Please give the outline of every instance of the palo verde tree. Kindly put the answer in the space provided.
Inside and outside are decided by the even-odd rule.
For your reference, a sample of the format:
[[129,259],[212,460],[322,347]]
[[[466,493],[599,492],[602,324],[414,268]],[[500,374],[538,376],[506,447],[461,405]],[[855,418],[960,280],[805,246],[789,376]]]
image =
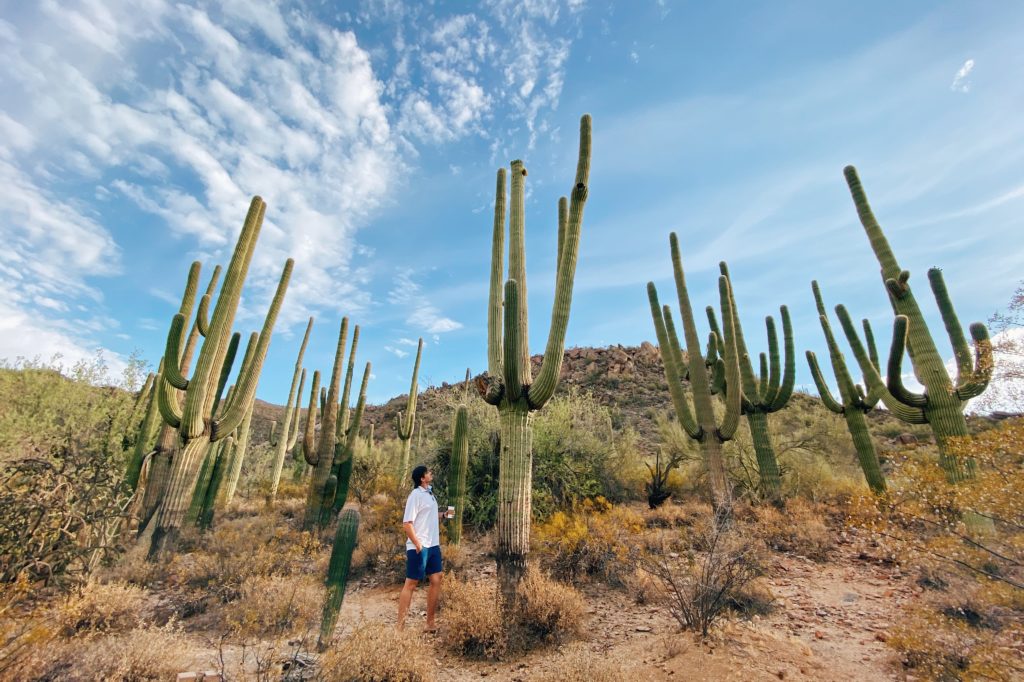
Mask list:
[[[894,416],[908,423],[929,424],[936,438],[942,467],[949,481],[957,482],[973,476],[973,461],[959,458],[951,441],[969,434],[963,410],[969,400],[981,394],[988,385],[992,372],[992,350],[987,329],[981,322],[969,325],[976,353],[972,364],[972,354],[946,288],[940,268],[930,268],[928,278],[954,352],[957,369],[956,382],[951,380],[909,284],[910,272],[901,268],[869,205],[855,168],[847,165],[844,172],[859,218],[881,268],[881,276],[895,315],[892,339],[885,382],[863,346],[845,306],[837,306],[836,311],[868,386],[869,394],[877,395]],[[902,381],[902,362],[905,351],[909,355],[917,380],[925,387],[922,393],[914,393]]]
[[[670,245],[674,276],[687,351],[685,362],[669,306],[660,306],[656,288],[653,282],[648,283],[648,296],[667,381],[678,420],[685,434],[700,444],[709,481],[712,506],[720,518],[727,518],[731,508],[731,490],[724,464],[722,444],[734,437],[741,413],[741,392],[725,391],[725,413],[720,424],[716,421],[712,398],[713,392],[706,367],[711,366],[712,374],[735,386],[740,382],[740,373],[729,279],[725,275],[719,276],[719,292],[723,318],[724,334],[713,330],[709,335],[706,360],[701,354],[700,341],[694,320],[676,233],[670,233]],[[683,379],[688,373],[693,405],[691,409],[683,389]]]
[[579,151],[575,181],[570,200],[561,197],[558,208],[557,266],[555,294],[547,343],[539,376],[533,379],[528,344],[527,294],[525,265],[524,196],[526,170],[521,160],[511,163],[508,276],[503,288],[504,270],[505,170],[498,170],[495,202],[488,318],[488,373],[478,379],[477,388],[484,400],[499,410],[501,440],[497,520],[497,566],[501,592],[509,605],[527,565],[531,521],[532,414],[551,399],[557,384],[562,363],[584,208],[587,197],[591,151],[591,117],[585,114],[581,119]]
[[[238,427],[254,394],[275,323],[291,276],[293,260],[287,260],[253,354],[252,362],[238,377],[233,397],[220,417],[214,419],[219,380],[216,372],[223,367],[232,336],[231,329],[267,207],[259,196],[253,198],[225,276],[225,280],[208,325],[203,320],[201,325],[207,329],[192,378],[184,378],[178,362],[178,353],[189,310],[177,313],[172,320],[165,351],[161,388],[158,394],[161,415],[168,424],[177,428],[182,446],[174,458],[169,480],[158,513],[149,553],[151,560],[163,550],[172,550],[196,482],[201,464],[211,442],[224,439]],[[179,404],[175,389],[184,391],[184,405]]]
[[[880,467],[878,455],[869,431],[865,415],[875,407],[879,399],[878,392],[866,393],[860,384],[855,384],[848,370],[845,359],[832,332],[818,284],[813,280],[812,289],[821,325],[828,347],[832,366],[839,388],[840,400],[836,400],[824,379],[814,351],[806,350],[806,358],[821,400],[827,409],[844,417],[853,441],[866,480],[873,493],[883,493],[886,488],[886,482]],[[869,322],[865,319],[863,325],[872,364],[877,368],[878,364],[873,335]]]

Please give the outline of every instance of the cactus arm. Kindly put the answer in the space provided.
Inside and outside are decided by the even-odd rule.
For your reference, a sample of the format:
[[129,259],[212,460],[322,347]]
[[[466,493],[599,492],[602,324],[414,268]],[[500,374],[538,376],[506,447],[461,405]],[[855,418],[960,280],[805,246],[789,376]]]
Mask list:
[[192,379],[193,384],[187,392],[183,411],[181,433],[187,439],[198,437],[205,432],[207,420],[211,414],[214,400],[215,372],[222,366],[229,345],[228,340],[244,282],[263,220],[266,205],[259,196],[253,198],[244,224],[229,265],[210,323],[206,342],[202,346]]
[[[770,382],[771,378],[768,360],[768,355],[763,352],[759,353],[758,385],[759,391],[758,402],[764,403],[764,398],[761,397],[770,393]],[[777,379],[778,372],[775,374]]]
[[471,369],[467,367],[466,371],[466,375],[464,383],[462,400],[463,404],[468,404],[469,394],[469,389],[471,381]]
[[[536,380],[530,388],[528,397],[532,408],[536,409],[544,405],[552,396],[557,385],[564,355],[565,338],[570,312],[575,272],[578,256],[583,214],[588,192],[591,140],[591,120],[588,114],[581,118],[578,168],[564,229],[562,225],[564,197],[559,203],[559,260],[556,275],[556,287],[547,344],[540,372]],[[525,286],[520,292],[521,296],[526,297]],[[523,304],[525,310],[525,298]]]
[[277,429],[278,423],[276,420],[272,420],[270,425],[270,429],[268,441],[271,446],[277,446],[280,440],[276,437],[277,435]]
[[[251,332],[238,372],[236,383],[240,383],[241,378],[249,369],[252,363],[259,336],[258,332]],[[225,397],[221,413],[227,412],[230,408],[238,394],[229,390]]]
[[418,343],[416,358],[407,401],[407,407],[404,420],[402,411],[397,414],[396,429],[400,440],[407,441],[412,437],[415,428],[416,412],[416,407],[418,391],[418,373],[420,366],[423,347],[424,343],[421,337]]
[[[518,326],[523,316],[521,312],[522,302],[519,295],[518,281],[511,279],[505,283],[504,297],[505,303],[504,337],[503,341],[504,351],[503,363],[504,367],[504,383],[508,401],[515,402],[521,398],[524,385],[523,379],[524,373],[520,365],[523,361],[521,348],[525,343],[523,330]],[[528,355],[525,361],[529,365]]]
[[[725,380],[727,385],[738,386],[740,382],[740,364],[737,334],[736,318],[732,300],[731,284],[727,276],[719,276],[720,303],[722,310],[724,333],[723,345],[725,351],[722,359],[725,366]],[[725,397],[726,409],[721,425],[718,429],[718,435],[723,441],[732,439],[738,426],[743,409],[742,404],[742,396],[740,391],[726,391]]]
[[844,406],[837,402],[832,394],[823,377],[815,355],[812,351],[808,350],[806,353],[806,357],[812,376],[814,382],[819,394],[822,404],[829,410],[837,414],[844,414],[845,410]]
[[125,481],[132,491],[137,488],[140,474],[148,447],[152,431],[153,432],[158,410],[158,400],[157,396],[158,388],[159,371],[154,374],[150,374],[147,378],[146,384],[140,394],[140,399],[148,395],[147,405],[144,418],[139,428],[134,445],[132,455],[125,476]]
[[213,422],[212,439],[217,439],[218,433],[225,435],[234,430],[241,423],[254,400],[259,380],[278,314],[286,293],[294,263],[293,259],[288,259],[286,263],[274,297],[267,314],[252,357],[248,366],[243,368],[244,372],[237,382],[240,387],[236,392],[235,400],[231,404],[222,418]]
[[906,345],[908,321],[906,316],[898,315],[894,318],[893,337],[887,367],[887,385],[891,394],[899,401],[907,406],[925,408],[928,403],[927,395],[914,393],[905,387],[902,378],[902,360],[906,349]]
[[294,448],[297,442],[299,430],[299,424],[301,412],[301,396],[303,392],[306,376],[306,371],[304,367],[301,372],[298,388],[294,401],[294,405],[289,432],[288,440],[286,445],[285,452],[291,452]]
[[[184,348],[180,353],[179,370],[183,377],[187,372],[200,336],[199,325],[197,320],[193,324]],[[217,265],[214,269],[205,294],[207,296],[212,296],[215,290],[221,274],[221,266]],[[187,320],[190,313],[185,315]]]
[[372,365],[368,361],[365,366],[356,406],[352,418],[351,425],[347,432],[348,446],[350,450],[354,447],[360,426],[365,412],[366,394],[368,383],[371,373]]
[[352,343],[343,388],[339,411],[340,410],[337,433],[339,438],[346,432],[349,427],[349,404],[356,353],[360,334],[360,325],[355,325],[353,332]]
[[680,424],[691,438],[698,439],[702,430],[695,420],[682,387],[679,365],[677,359],[682,354],[678,350],[678,341],[673,341],[667,331],[667,325],[672,324],[670,311],[667,306],[663,309],[659,302],[656,288],[653,282],[649,282],[647,286],[652,318],[655,326],[656,335],[661,352],[663,365],[671,396]]
[[[530,361],[528,325],[525,243],[525,178],[528,172],[520,159],[511,162],[510,184],[508,272],[506,283],[506,296],[504,318],[505,335],[504,342],[508,343],[508,330],[515,329],[520,338],[515,350],[517,351],[515,372],[511,374],[508,366],[509,352],[507,345],[504,351],[505,367],[504,376],[507,389],[511,391],[509,399],[516,400],[520,396],[523,388],[532,384],[532,369]],[[518,304],[510,305],[507,297],[509,280],[516,282]],[[510,314],[515,316],[510,325]]]
[[502,288],[504,280],[504,226],[506,197],[505,186],[506,184],[504,168],[497,170],[492,245],[488,316],[488,374],[493,378],[501,377],[503,373],[502,362],[503,354],[502,343],[503,327]]
[[782,384],[780,390],[769,403],[771,411],[778,410],[785,406],[792,395],[795,385],[796,371],[795,346],[791,321],[787,306],[783,305],[779,308],[783,327],[784,361]]
[[396,418],[396,432],[401,440],[407,440],[411,437],[411,433],[405,431],[406,423],[403,417],[403,411],[398,411]]
[[937,268],[930,268],[927,274],[936,301],[948,336],[953,349],[957,368],[957,378],[956,385],[960,385],[968,381],[973,372],[971,352],[947,290],[941,270]]
[[869,320],[865,317],[862,321],[862,327],[864,331],[866,344],[870,360],[876,368],[880,368],[879,356],[873,332]]
[[237,332],[232,335],[227,348],[213,400],[210,414],[216,414],[225,387],[227,383],[237,352],[240,341],[240,333]]
[[167,337],[164,355],[165,360],[163,374],[163,379],[175,389],[186,390],[189,384],[188,380],[181,374],[179,366],[179,350],[182,346],[182,335],[185,323],[185,317],[179,312],[173,316]]
[[321,386],[320,391],[319,398],[319,402],[321,415],[326,412],[327,406],[327,386]]
[[974,368],[967,380],[957,386],[957,394],[960,399],[965,401],[978,396],[986,389],[991,379],[994,366],[992,347],[987,328],[982,323],[973,323],[970,328],[976,351]]
[[[724,352],[723,337],[718,324],[715,310],[713,306],[707,306],[705,309],[710,328],[716,342],[715,349],[719,357],[724,357]],[[710,345],[711,336],[709,336],[709,349]],[[712,357],[709,351],[708,358]]]
[[312,466],[316,466],[318,461],[316,449],[315,431],[315,427],[317,415],[317,397],[320,391],[320,373],[317,369],[313,374],[312,384],[307,414],[307,418],[303,442],[303,455],[307,463]]
[[556,286],[557,284],[557,270],[561,263],[565,240],[565,236],[568,223],[568,198],[563,196],[559,198],[558,207],[558,229],[556,259]]
[[201,297],[197,312],[196,323],[198,332],[204,337],[208,336],[209,328],[209,324],[208,317],[211,298],[210,294],[206,294]]
[[172,386],[161,376],[158,380],[157,385],[158,389],[157,394],[158,407],[161,417],[167,425],[174,429],[178,429],[181,425],[182,411],[178,396],[178,391]]
[[871,209],[855,168],[851,165],[844,168],[844,175],[856,208],[860,221],[866,232],[873,250],[881,266],[883,281],[892,278],[897,278],[902,271]]
[[848,341],[860,367],[869,391],[869,397],[876,396],[896,417],[905,422],[915,424],[923,424],[927,422],[923,409],[905,405],[896,399],[883,382],[876,366],[872,364],[847,311],[844,305],[840,304],[836,306],[835,310]]

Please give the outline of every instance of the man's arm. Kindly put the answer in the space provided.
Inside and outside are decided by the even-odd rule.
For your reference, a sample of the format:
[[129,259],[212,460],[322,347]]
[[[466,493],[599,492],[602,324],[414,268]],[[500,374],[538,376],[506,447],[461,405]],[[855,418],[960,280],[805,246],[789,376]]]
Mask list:
[[403,528],[407,537],[414,545],[418,554],[422,551],[422,543],[417,537],[414,530],[412,521],[407,521],[403,523]]

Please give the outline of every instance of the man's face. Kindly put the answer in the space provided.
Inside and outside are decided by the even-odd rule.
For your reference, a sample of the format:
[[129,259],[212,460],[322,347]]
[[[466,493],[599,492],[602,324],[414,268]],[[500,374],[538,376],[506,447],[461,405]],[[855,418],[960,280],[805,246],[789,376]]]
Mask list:
[[426,473],[423,476],[421,480],[421,485],[425,487],[431,485],[433,480],[433,473],[431,469],[428,469]]

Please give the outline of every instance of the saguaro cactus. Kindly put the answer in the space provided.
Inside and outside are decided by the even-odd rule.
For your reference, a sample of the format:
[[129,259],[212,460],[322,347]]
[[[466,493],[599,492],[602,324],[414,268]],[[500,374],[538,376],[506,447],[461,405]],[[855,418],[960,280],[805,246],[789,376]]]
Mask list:
[[450,471],[449,496],[451,503],[454,507],[454,516],[448,524],[448,535],[450,543],[454,545],[460,545],[466,492],[466,481],[468,465],[468,408],[464,405],[460,405],[457,409],[454,423],[452,453]]
[[399,479],[403,482],[410,472],[411,441],[416,424],[416,404],[418,392],[418,373],[420,365],[424,339],[420,338],[418,343],[417,352],[405,413],[400,411],[396,417],[396,430],[403,447],[402,453],[401,468],[399,472]]
[[[878,370],[871,362],[844,307],[838,306],[836,311],[866,380],[870,394],[876,394],[894,415],[908,423],[928,423],[935,435],[940,455],[940,463],[951,483],[973,476],[973,462],[961,462],[951,446],[951,439],[969,435],[963,410],[969,400],[981,394],[989,383],[992,371],[992,351],[987,329],[981,322],[969,325],[976,352],[973,364],[970,350],[939,269],[934,267],[928,271],[928,278],[953,349],[957,367],[957,377],[955,383],[949,377],[909,284],[910,273],[900,268],[887,240],[874,216],[854,167],[846,166],[844,173],[860,219],[881,268],[881,275],[895,315],[892,342],[887,369],[887,380],[883,383]],[[902,382],[902,361],[905,350],[909,354],[916,377],[924,387],[923,393],[913,393]]]
[[[694,320],[676,234],[670,233],[670,244],[674,275],[687,352],[685,364],[669,306],[660,306],[654,282],[648,282],[648,296],[667,381],[679,423],[687,435],[701,445],[710,485],[711,501],[716,512],[724,517],[729,515],[731,507],[731,488],[726,474],[721,444],[733,438],[741,415],[741,392],[728,390],[725,394],[726,410],[720,425],[716,422],[712,400],[712,389],[706,369],[709,364],[715,375],[722,377],[727,384],[738,385],[740,376],[735,325],[729,279],[725,275],[719,276],[719,294],[723,317],[724,334],[712,330],[709,336],[707,360],[701,355],[700,342]],[[693,404],[691,409],[683,389],[683,377],[688,371]]]
[[327,595],[323,609],[322,620],[318,642],[318,648],[321,652],[329,645],[343,601],[353,552],[356,545],[360,516],[357,510],[349,508],[344,510],[340,515],[326,577]]
[[[279,309],[283,301],[294,263],[288,259],[263,325],[251,364],[238,379],[233,397],[219,419],[214,417],[218,378],[216,371],[221,367],[228,348],[234,318],[267,206],[260,197],[254,197],[237,243],[191,378],[187,379],[181,374],[177,353],[188,314],[180,313],[174,316],[168,336],[164,361],[163,382],[158,394],[161,414],[168,424],[177,427],[183,445],[173,462],[171,475],[158,515],[149,555],[154,559],[161,550],[172,548],[198,474],[198,469],[210,443],[223,439],[237,428],[254,393]],[[184,405],[180,406],[174,389],[185,391]]]
[[234,496],[242,467],[248,448],[254,404],[254,398],[249,404],[242,422],[237,431],[237,438],[228,461],[227,478],[223,495],[223,504],[226,506],[230,504]]
[[[161,419],[161,426],[150,462],[142,505],[142,512],[138,531],[141,536],[157,510],[163,497],[170,472],[172,459],[178,444],[178,431]],[[221,266],[217,265],[214,269],[204,296],[201,300],[199,313],[193,323],[188,339],[179,354],[179,370],[183,375],[189,371],[194,351],[200,335],[204,335],[208,327],[206,313],[210,299],[215,291],[221,272]],[[198,286],[200,263],[197,261],[192,263],[179,312],[188,316],[193,307]],[[164,389],[162,378],[162,364],[155,384],[158,391]]]
[[[817,281],[812,281],[812,288],[821,326],[826,340],[834,373],[838,384],[841,402],[835,399],[823,377],[814,352],[807,349],[806,358],[821,400],[827,409],[844,417],[855,446],[860,464],[868,484],[873,492],[882,494],[886,489],[886,482],[880,466],[876,448],[869,432],[865,415],[875,407],[879,399],[878,392],[866,393],[860,384],[855,384],[849,372],[842,352],[833,334]],[[877,369],[877,355],[869,321],[863,320],[864,332],[870,348],[872,363]]]
[[[720,264],[720,274],[730,280],[729,292],[733,321],[737,354],[740,368],[740,382],[731,384],[720,374],[714,378],[713,391],[726,394],[735,386],[742,392],[741,403],[742,413],[746,416],[758,465],[760,483],[763,491],[769,498],[776,498],[780,494],[781,480],[779,466],[770,434],[768,415],[783,408],[792,396],[795,380],[795,355],[791,323],[787,307],[780,307],[784,339],[784,361],[780,363],[777,333],[774,320],[770,315],[765,318],[769,350],[768,355],[760,354],[759,376],[755,376],[738,315],[727,264],[723,260]],[[706,312],[713,332],[721,339],[713,307],[708,306]]]
[[283,419],[280,431],[275,434],[272,430],[271,437],[271,444],[275,449],[275,456],[272,472],[269,499],[271,503],[275,501],[286,454],[293,450],[298,439],[301,404],[301,398],[307,372],[302,367],[302,362],[313,324],[314,318],[310,317],[296,361],[295,368]]
[[148,375],[145,385],[140,393],[148,402],[143,420],[138,431],[125,477],[126,483],[134,493],[138,485],[141,471],[152,441],[158,418],[158,410],[156,392],[158,372]]
[[[346,502],[354,463],[355,447],[365,407],[367,386],[371,370],[371,363],[367,362],[365,366],[359,394],[355,410],[350,419],[348,417],[348,394],[347,390],[340,408],[346,414],[346,418],[339,421],[339,428],[336,441],[334,460],[334,475],[337,480],[334,495],[326,498],[325,503],[330,503],[335,512],[340,511]],[[350,362],[349,373],[353,370]]]
[[[324,525],[338,496],[339,474],[345,475],[343,464],[350,457],[364,409],[366,389],[371,369],[370,363],[366,364],[355,414],[350,421],[348,417],[348,397],[354,365],[359,326],[355,328],[344,393],[340,401],[338,395],[341,384],[341,368],[347,339],[348,317],[342,323],[330,383],[326,395],[321,395],[321,411],[322,415],[318,439],[315,432],[316,410],[316,398],[320,390],[320,375],[318,371],[314,373],[305,433],[303,443],[303,450],[307,463],[314,467],[307,499],[304,527],[309,529],[317,523]],[[348,479],[346,475],[344,485],[347,495]],[[333,482],[328,490],[328,482],[333,476]]]
[[532,446],[532,413],[542,408],[554,393],[559,377],[563,356],[584,208],[587,197],[591,151],[591,117],[585,114],[581,119],[579,153],[575,180],[570,201],[563,197],[559,202],[556,286],[548,338],[540,373],[535,382],[532,376],[528,343],[524,219],[524,193],[526,170],[521,160],[512,161],[509,230],[508,278],[502,291],[504,268],[505,172],[502,168],[497,174],[488,316],[488,373],[478,379],[477,388],[484,400],[498,409],[501,441],[497,520],[498,537],[497,560],[499,582],[507,603],[512,603],[516,588],[527,565],[530,533]]

